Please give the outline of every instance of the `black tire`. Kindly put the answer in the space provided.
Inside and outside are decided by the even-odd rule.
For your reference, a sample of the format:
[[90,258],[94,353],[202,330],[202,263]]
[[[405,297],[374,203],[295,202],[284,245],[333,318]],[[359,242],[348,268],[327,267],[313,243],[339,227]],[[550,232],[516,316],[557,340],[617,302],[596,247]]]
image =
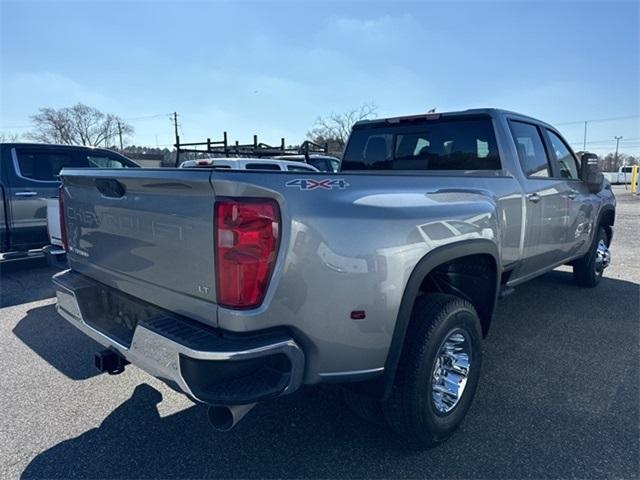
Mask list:
[[385,425],[385,417],[381,400],[355,392],[349,388],[343,388],[343,394],[345,402],[352,411],[359,417],[371,423],[379,425]]
[[598,229],[596,237],[588,253],[584,256],[578,259],[573,262],[573,274],[576,284],[582,287],[592,288],[598,285],[602,278],[604,270],[596,268],[596,253],[599,242],[604,241],[608,246],[608,236],[604,227],[600,226]]
[[[459,427],[471,405],[479,379],[482,356],[482,333],[480,320],[472,304],[456,296],[437,293],[424,296],[417,299],[390,397],[384,406],[386,417],[391,428],[402,437],[404,444],[416,449],[430,448],[444,441]],[[432,377],[436,368],[436,360],[441,347],[452,332],[461,332],[470,346],[470,360],[466,385],[461,394],[457,403],[447,413],[439,412],[433,399]]]

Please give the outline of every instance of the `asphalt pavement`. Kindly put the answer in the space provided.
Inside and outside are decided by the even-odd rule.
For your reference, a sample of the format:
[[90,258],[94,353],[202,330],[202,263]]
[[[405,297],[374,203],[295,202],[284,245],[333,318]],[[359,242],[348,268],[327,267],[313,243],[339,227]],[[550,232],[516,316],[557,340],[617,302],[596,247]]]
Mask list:
[[217,433],[207,425],[205,411],[137,368],[128,367],[120,376],[99,375],[92,367],[93,354],[99,347],[55,314],[50,277],[53,272],[36,259],[2,269],[0,280],[0,478],[417,478],[559,478],[640,478],[640,428],[640,201],[617,186],[618,207],[613,247],[613,263],[596,289],[582,289],[574,285],[570,270],[563,267],[517,288],[513,294],[500,301],[485,347],[483,372],[475,401],[461,429],[444,445],[421,453],[406,451],[389,430],[364,422],[347,410],[336,387],[308,388],[290,396],[259,405],[229,433]]

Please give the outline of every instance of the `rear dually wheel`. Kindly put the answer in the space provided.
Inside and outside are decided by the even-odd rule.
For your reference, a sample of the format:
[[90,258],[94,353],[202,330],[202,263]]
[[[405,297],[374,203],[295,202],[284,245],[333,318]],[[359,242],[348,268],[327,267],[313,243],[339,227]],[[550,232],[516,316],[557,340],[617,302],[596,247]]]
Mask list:
[[402,437],[405,444],[418,449],[432,447],[446,440],[461,424],[472,402],[479,379],[482,355],[482,333],[480,320],[473,305],[467,301],[454,295],[436,293],[422,296],[416,300],[409,329],[389,400],[383,406],[389,425]]

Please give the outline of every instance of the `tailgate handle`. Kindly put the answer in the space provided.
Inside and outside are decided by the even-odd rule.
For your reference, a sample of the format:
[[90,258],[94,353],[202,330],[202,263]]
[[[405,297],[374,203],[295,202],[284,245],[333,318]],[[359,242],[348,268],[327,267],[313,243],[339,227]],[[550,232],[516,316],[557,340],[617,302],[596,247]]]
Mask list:
[[115,198],[119,198],[123,197],[126,191],[125,187],[122,183],[115,179],[107,179],[99,178],[95,179],[95,183],[96,187],[101,194],[106,197]]

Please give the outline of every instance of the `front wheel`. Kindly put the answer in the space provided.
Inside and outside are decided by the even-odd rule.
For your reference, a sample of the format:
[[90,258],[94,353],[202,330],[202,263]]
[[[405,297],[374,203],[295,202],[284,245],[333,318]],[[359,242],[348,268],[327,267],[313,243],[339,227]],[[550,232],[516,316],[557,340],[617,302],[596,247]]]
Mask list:
[[467,301],[455,296],[437,293],[417,298],[391,395],[385,405],[385,414],[390,425],[412,448],[426,448],[434,446],[446,440],[461,424],[472,402],[479,379],[482,355],[482,337],[480,320],[473,306]]
[[579,286],[586,287],[595,287],[602,280],[604,269],[610,264],[610,256],[608,236],[604,227],[599,226],[594,243],[588,253],[574,262],[573,269],[574,279]]

